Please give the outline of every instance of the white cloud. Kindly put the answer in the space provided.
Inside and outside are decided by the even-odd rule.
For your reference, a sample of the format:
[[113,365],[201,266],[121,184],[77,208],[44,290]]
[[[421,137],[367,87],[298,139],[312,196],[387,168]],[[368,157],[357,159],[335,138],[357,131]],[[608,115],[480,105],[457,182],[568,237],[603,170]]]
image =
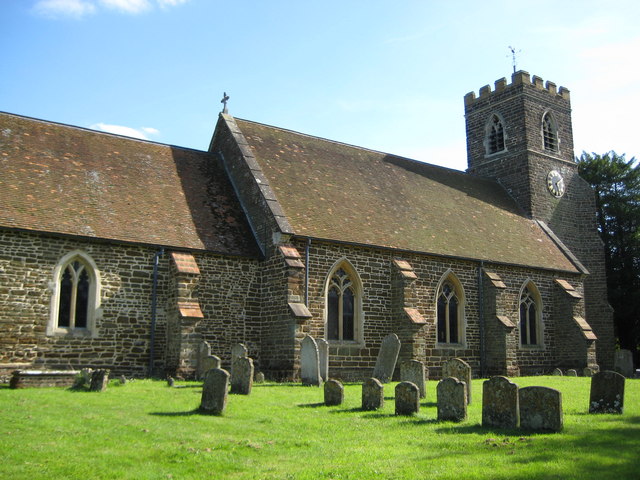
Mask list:
[[150,127],[145,127],[140,129],[136,129],[131,127],[101,123],[97,123],[90,126],[89,128],[109,133],[130,137],[145,140],[150,140],[146,134],[155,135],[159,135],[159,131],[157,129]]
[[68,17],[79,19],[87,15],[95,13],[96,9],[95,5],[91,2],[86,0],[40,0],[34,5],[33,10],[36,14],[51,18]]
[[142,13],[151,9],[152,6],[149,0],[100,0],[100,3],[105,7],[125,13],[134,14]]

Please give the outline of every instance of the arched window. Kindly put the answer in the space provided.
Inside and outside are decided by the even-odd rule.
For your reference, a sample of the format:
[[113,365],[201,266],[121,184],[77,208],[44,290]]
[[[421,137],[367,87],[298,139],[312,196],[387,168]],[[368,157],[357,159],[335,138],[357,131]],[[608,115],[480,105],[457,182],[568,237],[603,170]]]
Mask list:
[[488,155],[500,152],[505,150],[505,135],[503,122],[497,114],[493,114],[490,119],[486,127],[486,136],[485,141],[486,151]]
[[436,306],[437,328],[437,342],[441,344],[463,344],[465,340],[464,323],[464,297],[462,288],[456,277],[452,273],[448,273],[443,278],[438,289]]
[[360,341],[362,329],[361,286],[360,281],[355,271],[348,262],[344,261],[335,267],[329,277],[326,292],[326,336],[328,340],[347,341]]
[[85,254],[81,252],[73,252],[64,256],[54,270],[53,290],[50,319],[47,330],[47,335],[85,332],[89,334],[94,333],[96,312],[99,305],[99,275],[94,262]]
[[544,114],[542,123],[543,145],[545,150],[552,151],[558,151],[558,135],[556,123],[552,115],[548,112]]
[[533,346],[542,344],[541,331],[541,305],[540,296],[535,286],[532,282],[528,282],[523,288],[520,296],[519,311],[519,319],[520,341],[521,345],[526,345]]

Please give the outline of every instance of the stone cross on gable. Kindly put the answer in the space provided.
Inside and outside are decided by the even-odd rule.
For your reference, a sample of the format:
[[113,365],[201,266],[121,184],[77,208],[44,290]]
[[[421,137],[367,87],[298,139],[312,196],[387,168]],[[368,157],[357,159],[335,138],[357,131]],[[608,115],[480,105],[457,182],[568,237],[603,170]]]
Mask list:
[[221,104],[222,102],[224,106],[223,109],[223,113],[228,113],[227,104],[228,101],[230,97],[228,96],[226,92],[223,93],[223,99],[222,97]]

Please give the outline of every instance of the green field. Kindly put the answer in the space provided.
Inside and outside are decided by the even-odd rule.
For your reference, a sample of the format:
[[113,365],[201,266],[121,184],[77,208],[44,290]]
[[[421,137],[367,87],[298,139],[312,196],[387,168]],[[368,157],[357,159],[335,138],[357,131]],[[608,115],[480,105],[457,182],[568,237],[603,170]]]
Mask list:
[[430,381],[418,415],[407,417],[394,416],[394,383],[385,385],[385,408],[375,412],[361,411],[361,385],[345,385],[345,404],[335,407],[324,407],[322,388],[270,383],[255,385],[250,396],[230,395],[223,417],[197,414],[202,389],[199,383],[177,383],[183,388],[168,388],[165,381],[138,380],[122,385],[113,380],[105,393],[72,391],[58,388],[13,390],[0,387],[0,479],[371,479],[584,479],[640,479],[640,380],[626,380],[624,415],[588,415],[590,378],[557,377],[528,377],[513,379],[519,386],[545,385],[563,392],[564,431],[556,434],[531,433],[519,430],[497,430],[481,428],[482,380],[473,380],[473,397],[468,420],[460,424],[436,421],[435,381]]

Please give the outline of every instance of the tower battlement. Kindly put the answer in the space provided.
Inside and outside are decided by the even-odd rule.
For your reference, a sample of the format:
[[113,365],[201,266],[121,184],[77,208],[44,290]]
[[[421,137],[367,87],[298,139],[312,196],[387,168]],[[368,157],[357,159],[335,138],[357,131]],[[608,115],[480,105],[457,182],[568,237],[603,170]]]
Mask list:
[[522,85],[530,85],[542,91],[546,91],[550,94],[559,96],[566,100],[570,100],[570,91],[564,87],[557,88],[556,84],[550,81],[544,82],[543,79],[535,75],[532,78],[528,72],[520,70],[512,74],[511,79],[511,83],[507,85],[507,80],[503,77],[495,82],[493,93],[490,85],[486,85],[480,88],[478,98],[473,91],[466,94],[464,98],[465,106],[469,106],[478,101],[484,100],[494,93],[499,93],[507,89]]

